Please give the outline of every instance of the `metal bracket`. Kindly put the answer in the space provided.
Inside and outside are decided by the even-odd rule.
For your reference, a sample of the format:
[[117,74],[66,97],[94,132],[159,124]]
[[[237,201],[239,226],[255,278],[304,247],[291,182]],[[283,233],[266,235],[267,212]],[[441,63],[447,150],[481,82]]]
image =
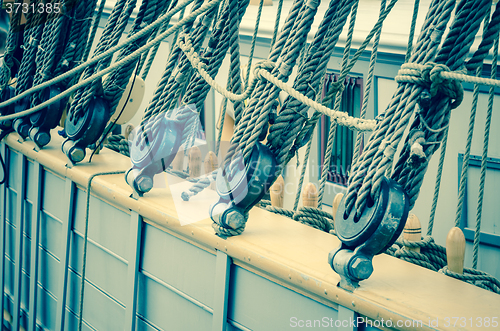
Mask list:
[[152,189],[154,175],[166,170],[173,160],[182,143],[182,134],[185,128],[186,123],[189,123],[191,118],[198,115],[193,105],[187,105],[174,110],[169,114],[161,113],[152,118],[146,123],[135,129],[134,136],[130,150],[130,158],[133,166],[127,172],[125,176],[126,181],[140,196]]
[[335,230],[338,237],[342,242],[340,247],[330,252],[328,259],[330,265],[341,277],[340,287],[351,291],[358,286],[359,281],[369,278],[373,271],[372,259],[374,255],[382,253],[395,242],[403,230],[409,211],[409,198],[396,182],[384,177],[382,183],[379,196],[377,201],[368,203],[361,216],[357,219],[355,209],[347,216],[345,209],[345,195],[342,200],[337,211],[335,219]]
[[232,162],[228,164],[222,169],[218,171],[216,182],[216,189],[219,196],[219,201],[211,206],[209,212],[213,221],[226,227],[236,229],[242,227],[246,221],[246,215],[253,206],[258,203],[265,194],[276,179],[277,162],[274,156],[266,145],[257,143],[254,147],[248,164],[245,165],[241,154],[236,157]]

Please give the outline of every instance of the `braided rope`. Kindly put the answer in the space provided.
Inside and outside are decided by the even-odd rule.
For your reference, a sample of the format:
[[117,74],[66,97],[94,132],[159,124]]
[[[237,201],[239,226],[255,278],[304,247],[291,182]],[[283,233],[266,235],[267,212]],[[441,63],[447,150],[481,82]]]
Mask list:
[[464,274],[459,274],[449,270],[447,266],[444,266],[439,272],[451,277],[464,281],[477,286],[495,293],[500,294],[500,281],[488,274],[484,272],[477,270],[468,268],[464,268]]
[[[354,174],[350,179],[346,202],[348,213],[356,203],[356,212],[359,216],[364,208],[369,193],[372,198],[376,196],[380,187],[383,176],[391,163],[395,148],[399,142],[422,89],[418,87],[411,87],[407,89],[401,84],[385,114],[385,118],[377,127],[377,132],[371,136],[363,156],[356,164]],[[475,34],[480,25],[476,22],[467,22],[465,32],[457,23],[464,15],[462,10],[455,18],[454,24],[445,42],[449,44],[447,53],[441,49],[436,59],[445,58],[445,53],[457,60],[462,61],[463,48],[469,48],[471,42],[470,38],[459,38],[460,33],[468,33]],[[418,194],[421,183],[427,167],[427,162],[422,163],[419,168],[414,170],[407,169],[403,172],[404,159],[409,156],[409,147],[405,145],[406,150],[402,153],[395,173],[392,177],[399,181],[410,196],[410,206],[412,206]],[[446,96],[437,100],[425,114],[432,114],[429,119],[423,119],[431,128],[447,126],[449,118],[449,109]],[[417,44],[416,50],[412,58],[412,62],[419,63],[422,59],[426,62],[437,52],[436,33],[431,39],[427,33],[422,33]],[[441,8],[439,17],[435,18],[432,8],[428,13],[427,23],[423,25],[425,32],[429,23],[434,23],[434,28],[440,26],[443,30],[449,18],[447,14],[452,8],[451,4],[438,3],[434,1],[430,7]],[[426,130],[426,141],[438,141],[442,136],[442,131],[435,133]],[[434,144],[426,146],[426,155],[431,155],[438,147]],[[421,122],[418,116],[411,127],[417,127]],[[452,63],[450,69],[454,69],[460,64]],[[484,10],[477,10],[475,14],[484,14]],[[455,47],[455,42],[460,42],[462,47]],[[430,86],[431,90],[436,86]],[[443,66],[440,71],[445,70]],[[425,52],[421,51],[426,48]]]
[[[481,165],[480,179],[476,217],[476,225],[473,246],[473,260],[472,264],[473,268],[477,268],[478,260],[481,226],[482,211],[484,194],[484,189],[486,176],[489,140],[494,97],[495,91],[494,87],[490,87],[489,92],[488,105],[484,131],[483,146]],[[496,79],[497,71],[497,66],[499,42],[498,35],[498,31],[494,42],[492,63],[491,68],[491,77]]]
[[[212,0],[170,28],[162,34],[158,35],[152,42],[140,48],[127,57],[123,59],[87,78],[82,80],[58,95],[30,109],[14,114],[6,116],[0,116],[0,121],[2,121],[25,116],[44,108],[58,101],[67,97],[80,88],[102,77],[108,73],[119,68],[129,62],[134,60],[149,49],[159,43],[165,38],[182,27],[186,22],[217,5],[222,0]],[[89,65],[97,63],[101,59],[111,56],[115,52],[149,31],[169,18],[189,4],[193,0],[187,0],[181,4],[173,11],[166,14],[151,25],[145,28],[139,33],[133,36],[126,41],[118,45],[113,47],[105,52],[65,73],[58,76],[42,84],[35,86],[15,97],[0,103],[0,108],[11,104],[30,94],[37,92],[66,79],[85,69]]]

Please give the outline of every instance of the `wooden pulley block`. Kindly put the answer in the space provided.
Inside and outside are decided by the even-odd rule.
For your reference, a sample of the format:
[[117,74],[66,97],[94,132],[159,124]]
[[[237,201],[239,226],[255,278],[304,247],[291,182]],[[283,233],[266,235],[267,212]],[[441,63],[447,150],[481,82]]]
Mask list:
[[116,124],[122,125],[130,121],[134,117],[138,110],[141,104],[144,97],[145,91],[145,83],[143,79],[137,76],[135,77],[131,77],[128,84],[124,91],[116,109],[114,113],[111,117],[110,122],[114,122],[119,115],[119,117]]
[[453,227],[449,232],[447,236],[446,243],[446,253],[447,257],[448,269],[456,273],[463,274],[464,263],[465,249],[465,238],[463,233],[461,229],[457,227]]

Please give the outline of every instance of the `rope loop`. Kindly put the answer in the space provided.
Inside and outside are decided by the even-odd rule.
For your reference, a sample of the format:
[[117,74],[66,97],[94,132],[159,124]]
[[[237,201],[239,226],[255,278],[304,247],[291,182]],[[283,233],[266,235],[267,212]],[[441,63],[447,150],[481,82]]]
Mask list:
[[461,84],[458,80],[450,78],[446,78],[443,73],[451,72],[449,68],[445,65],[432,62],[425,63],[427,64],[407,63],[402,65],[395,79],[397,83],[411,83],[419,85],[429,89],[431,96],[433,97],[441,93],[454,100],[451,104],[451,108],[454,109],[460,105],[463,99],[463,88]]
[[500,281],[488,274],[479,270],[472,269],[468,268],[464,268],[463,274],[456,273],[449,270],[447,266],[442,267],[438,272],[446,275],[469,283],[495,293],[500,294]]
[[260,61],[255,64],[254,75],[256,77],[261,80],[262,80],[266,79],[261,75],[261,70],[264,70],[270,73],[275,68],[276,64],[273,62],[269,60],[262,60],[264,61]]

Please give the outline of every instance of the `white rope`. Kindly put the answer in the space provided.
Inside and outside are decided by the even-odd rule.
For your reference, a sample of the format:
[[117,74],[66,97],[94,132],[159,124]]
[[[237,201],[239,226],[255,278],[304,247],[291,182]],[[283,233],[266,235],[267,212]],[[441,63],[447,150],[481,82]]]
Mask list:
[[[460,72],[451,72],[443,71],[439,73],[443,79],[447,79],[470,83],[490,86],[495,87],[500,87],[500,80],[493,79],[489,78],[484,78],[473,76],[467,75]],[[398,71],[398,75],[395,78],[396,82],[408,82],[407,77],[416,73],[412,70],[416,70],[420,72],[426,67],[424,64],[412,63],[407,63],[402,65],[401,69]]]
[[263,68],[271,69],[275,66],[273,62],[266,60],[259,62],[256,66],[253,79],[245,91],[241,94],[235,94],[228,91],[220,85],[207,73],[205,64],[201,62],[199,57],[190,46],[180,41],[179,45],[193,66],[211,87],[225,97],[234,101],[242,101],[249,97],[253,90],[257,82],[260,78],[264,78],[299,101],[331,118],[339,124],[346,126],[353,130],[364,131],[372,131],[377,121],[361,119],[350,116],[345,113],[328,108],[305,96],[274,76]]

